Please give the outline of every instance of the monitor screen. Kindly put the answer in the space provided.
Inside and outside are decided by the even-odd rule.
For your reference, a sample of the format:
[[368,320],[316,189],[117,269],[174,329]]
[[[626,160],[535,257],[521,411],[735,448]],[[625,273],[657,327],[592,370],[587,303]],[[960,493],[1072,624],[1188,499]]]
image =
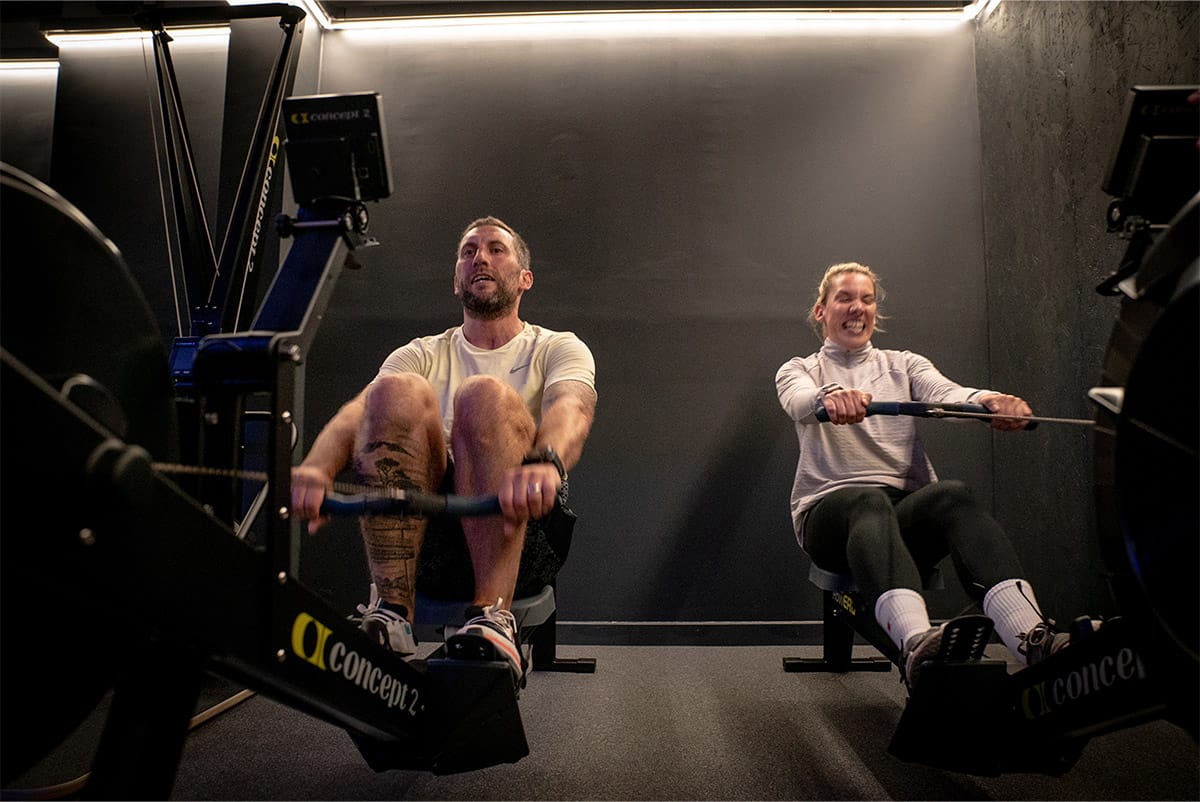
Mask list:
[[373,201],[389,197],[392,187],[381,96],[374,92],[289,97],[283,100],[282,109],[287,137],[286,150],[294,197],[299,206],[322,200]]
[[1193,99],[1200,87],[1192,86],[1134,86],[1127,96],[1124,127],[1102,188],[1107,193],[1123,201],[1126,213],[1140,216],[1152,223],[1167,223],[1200,189],[1200,151],[1196,148],[1200,133],[1200,104]]

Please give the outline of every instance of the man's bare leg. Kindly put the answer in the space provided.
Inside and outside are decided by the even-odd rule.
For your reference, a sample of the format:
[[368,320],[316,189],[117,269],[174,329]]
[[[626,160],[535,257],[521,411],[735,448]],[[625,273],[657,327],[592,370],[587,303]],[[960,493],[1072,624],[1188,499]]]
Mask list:
[[[366,412],[355,442],[354,468],[359,478],[366,484],[433,493],[441,483],[446,467],[446,448],[435,394],[426,380],[414,374],[398,374],[378,378],[368,389],[365,398]],[[381,599],[389,604],[405,606],[410,622],[415,610],[415,582],[417,563],[427,524],[424,517],[377,515],[360,518],[360,524],[370,573]]]
[[[509,386],[489,377],[474,377],[461,387],[455,399],[452,439],[455,462],[456,493],[467,495],[494,494],[506,470],[518,465],[532,446],[536,432],[536,425],[517,393]],[[498,516],[463,518],[462,526],[473,564],[475,583],[474,604],[481,607],[495,604],[503,598],[502,609],[509,609],[515,591],[526,527],[505,535],[503,519]]]

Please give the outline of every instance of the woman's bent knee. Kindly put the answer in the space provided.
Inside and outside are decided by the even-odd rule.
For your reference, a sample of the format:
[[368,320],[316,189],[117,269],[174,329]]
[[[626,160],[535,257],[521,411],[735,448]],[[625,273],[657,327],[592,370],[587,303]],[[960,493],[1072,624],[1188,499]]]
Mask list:
[[867,514],[881,514],[892,515],[894,508],[891,500],[881,488],[875,487],[852,487],[837,491],[832,496],[837,495],[839,503],[846,505],[852,513]]
[[930,505],[936,509],[948,512],[966,509],[976,506],[977,502],[967,484],[959,480],[941,480],[918,490],[914,495],[921,494],[919,502],[924,505]]

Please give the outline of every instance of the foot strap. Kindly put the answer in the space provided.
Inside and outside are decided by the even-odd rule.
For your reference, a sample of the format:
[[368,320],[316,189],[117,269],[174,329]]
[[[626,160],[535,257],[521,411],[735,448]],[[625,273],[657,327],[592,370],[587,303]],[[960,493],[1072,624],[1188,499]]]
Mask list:
[[943,632],[937,660],[944,662],[955,662],[980,660],[994,630],[994,622],[989,617],[982,615],[966,615],[947,621]]

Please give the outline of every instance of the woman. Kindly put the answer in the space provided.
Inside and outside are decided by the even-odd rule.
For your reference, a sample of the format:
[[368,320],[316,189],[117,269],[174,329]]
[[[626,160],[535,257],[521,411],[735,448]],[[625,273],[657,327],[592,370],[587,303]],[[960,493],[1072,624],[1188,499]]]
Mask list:
[[[878,349],[870,343],[879,319],[878,308],[883,292],[872,269],[856,262],[831,265],[820,283],[808,320],[824,341],[820,351],[787,361],[775,375],[780,405],[795,422],[800,452],[790,504],[798,542],[820,568],[852,575],[877,621],[901,652],[900,666],[911,689],[923,664],[937,656],[945,626],[931,627],[920,580],[949,554],[965,591],[993,621],[1000,638],[1021,663],[1034,664],[1068,643],[1069,634],[1056,632],[1041,612],[1007,535],[960,481],[939,481],[910,417],[865,417],[870,400],[976,403],[1001,416],[991,426],[1004,432],[1024,428],[1032,411],[1022,398],[959,385],[941,374],[928,359],[913,352]],[[819,423],[814,413],[823,406],[832,425]]]

